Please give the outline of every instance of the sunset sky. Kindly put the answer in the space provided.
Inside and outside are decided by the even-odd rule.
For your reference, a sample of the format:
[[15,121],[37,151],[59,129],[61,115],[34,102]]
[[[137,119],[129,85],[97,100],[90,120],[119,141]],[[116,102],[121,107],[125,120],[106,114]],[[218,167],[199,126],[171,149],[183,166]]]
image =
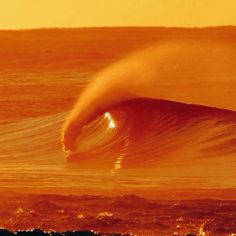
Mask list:
[[191,27],[198,26],[236,25],[236,0],[41,0],[37,1],[33,0],[0,0],[0,29],[20,29],[37,28],[60,27],[81,27],[104,26],[187,26]]

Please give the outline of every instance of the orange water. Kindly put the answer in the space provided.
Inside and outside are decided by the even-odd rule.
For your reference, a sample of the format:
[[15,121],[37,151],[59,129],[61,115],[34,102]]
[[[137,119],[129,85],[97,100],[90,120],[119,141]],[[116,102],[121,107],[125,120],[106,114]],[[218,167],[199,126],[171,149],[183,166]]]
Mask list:
[[[206,37],[212,40],[219,38],[231,41],[235,39],[236,31],[233,27],[188,30],[181,29],[136,28],[49,30],[15,31],[0,31],[1,46],[0,51],[0,124],[0,186],[2,191],[7,190],[42,193],[47,192],[65,194],[76,193],[117,194],[130,192],[144,195],[147,191],[156,196],[161,192],[166,194],[171,191],[181,194],[190,188],[194,198],[214,196],[225,198],[235,198],[234,190],[236,186],[235,165],[236,150],[235,145],[236,114],[232,111],[171,102],[143,99],[125,103],[111,109],[86,126],[78,139],[78,152],[68,156],[62,151],[60,140],[60,131],[63,120],[79,94],[96,72],[134,49],[175,38],[185,38]],[[222,192],[222,188],[228,190]]]

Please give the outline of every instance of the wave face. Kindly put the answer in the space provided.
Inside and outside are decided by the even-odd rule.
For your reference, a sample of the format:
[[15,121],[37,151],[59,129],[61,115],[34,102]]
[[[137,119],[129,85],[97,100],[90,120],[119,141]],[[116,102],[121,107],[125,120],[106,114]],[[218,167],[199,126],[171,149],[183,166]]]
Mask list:
[[201,106],[149,99],[137,99],[135,100],[126,102],[113,108],[83,128],[82,132],[77,139],[77,151],[68,156],[69,162],[91,167],[110,168],[112,173],[117,173],[132,169],[144,169],[139,174],[147,176],[151,174],[160,175],[171,171],[171,175],[187,175],[192,176],[196,175],[207,176],[221,174],[227,171],[227,176],[233,175],[235,166],[235,160],[236,148],[235,144],[236,138],[236,113],[231,111]]

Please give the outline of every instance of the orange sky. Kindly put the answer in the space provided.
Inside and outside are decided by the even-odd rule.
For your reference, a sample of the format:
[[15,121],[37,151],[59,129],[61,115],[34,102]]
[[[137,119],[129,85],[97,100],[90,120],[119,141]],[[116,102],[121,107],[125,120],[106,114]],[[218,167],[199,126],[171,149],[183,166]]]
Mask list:
[[197,26],[236,25],[236,0],[127,0],[39,0],[0,0],[0,29],[15,29],[36,28],[59,27],[80,27],[103,26]]

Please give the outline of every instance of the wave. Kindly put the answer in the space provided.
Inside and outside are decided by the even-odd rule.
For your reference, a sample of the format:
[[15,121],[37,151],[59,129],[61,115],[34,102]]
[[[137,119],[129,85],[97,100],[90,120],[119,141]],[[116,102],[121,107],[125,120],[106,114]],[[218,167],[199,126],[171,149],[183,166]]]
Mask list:
[[205,176],[214,175],[233,176],[235,168],[235,144],[236,140],[235,131],[236,120],[234,94],[236,90],[235,71],[235,49],[233,45],[220,42],[211,42],[207,40],[194,40],[180,41],[176,40],[155,46],[136,52],[113,64],[98,74],[86,88],[79,98],[71,113],[67,118],[62,131],[62,141],[69,153],[68,158],[70,163],[79,162],[80,167],[110,168],[112,174],[130,169],[144,169],[138,173],[144,175],[170,175]]
[[60,128],[65,117],[68,113],[63,113],[17,121],[9,124],[1,125],[0,137],[1,145],[1,186],[16,186],[18,182],[23,187],[29,187],[35,189],[36,184],[46,188],[51,185],[55,188],[70,187],[72,191],[78,188],[92,188],[101,189],[105,183],[107,189],[115,185],[117,189],[137,191],[142,188],[157,189],[163,186],[182,187],[186,185],[196,187],[235,187],[236,121],[236,112],[227,110],[160,100],[141,98],[124,102],[113,107],[103,114],[84,126],[76,141],[76,151],[69,153],[65,163],[59,139]]
[[226,110],[166,101],[150,99],[136,99],[119,104],[84,127],[77,138],[76,145],[76,151],[68,154],[68,161],[73,164],[79,163],[80,167],[87,166],[98,168],[109,168],[115,173],[122,170],[133,169],[144,169],[150,174],[159,170],[170,168],[172,174],[182,172],[183,175],[193,174],[202,175],[208,175],[222,173],[222,163],[227,170],[229,175],[233,173],[236,150],[236,112]]

